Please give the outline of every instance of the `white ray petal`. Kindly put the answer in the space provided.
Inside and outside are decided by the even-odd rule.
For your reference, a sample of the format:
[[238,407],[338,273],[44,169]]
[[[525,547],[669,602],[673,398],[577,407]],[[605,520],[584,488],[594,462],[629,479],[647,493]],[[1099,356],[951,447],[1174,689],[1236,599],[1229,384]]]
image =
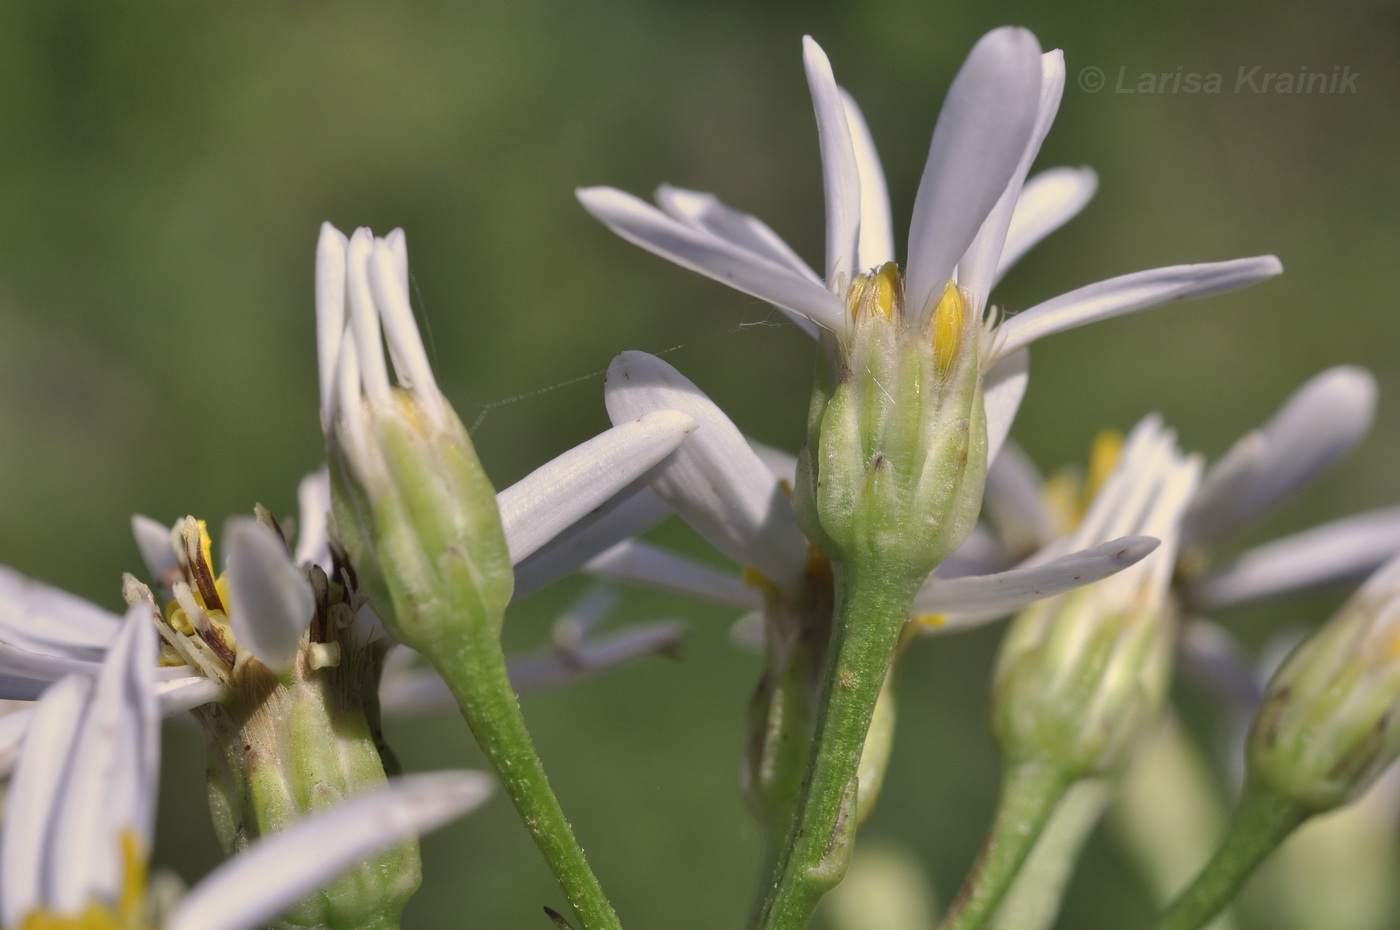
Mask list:
[[851,135],[860,181],[860,220],[857,250],[857,271],[865,271],[896,259],[891,212],[886,179],[871,132],[861,110],[849,93],[841,88],[841,95],[848,127]]
[[656,409],[676,409],[691,414],[701,426],[662,466],[648,476],[653,487],[680,515],[715,546],[744,565],[754,566],[778,585],[794,583],[805,569],[808,545],[797,526],[792,504],[778,481],[749,446],[739,430],[709,398],[669,364],[645,353],[630,351],[616,357],[606,377],[605,402],[613,422],[624,422]]
[[168,587],[170,581],[177,577],[178,559],[172,540],[171,528],[149,517],[138,514],[132,516],[132,530],[140,555],[147,568],[152,584]]
[[222,700],[229,695],[229,690],[218,682],[198,675],[193,675],[186,677],[158,682],[156,686],[156,697],[161,716],[167,718],[202,705]]
[[318,365],[320,382],[320,405],[323,427],[329,424],[335,374],[346,324],[346,282],[348,239],[329,223],[323,223],[318,241],[315,274],[315,287]]
[[1018,197],[992,283],[993,288],[1001,280],[1009,269],[1037,244],[1081,212],[1096,192],[1098,181],[1096,173],[1088,167],[1058,167],[1044,171],[1026,181]]
[[784,310],[801,315],[818,325],[834,331],[843,331],[848,315],[844,302],[820,284],[764,257],[704,231],[694,229],[633,196],[612,188],[578,189],[577,196],[587,211],[624,239],[680,265],[771,303]]
[[775,232],[758,218],[725,204],[714,194],[663,184],[655,192],[656,202],[667,214],[699,231],[706,232],[767,259],[819,284],[823,284],[822,278]]
[[920,315],[935,306],[959,259],[1006,188],[1021,159],[1035,125],[1040,93],[1041,53],[1035,37],[1024,29],[1005,27],[990,32],[979,41],[953,81],[937,122],[929,154],[914,204],[908,247],[906,289],[909,308]]
[[[38,703],[13,707],[0,715],[0,778],[10,778],[14,770],[29,728],[32,724]],[[0,889],[6,888],[3,873],[0,871]],[[0,919],[4,919],[3,908],[0,906]],[[13,801],[15,795],[11,794],[9,798]],[[0,862],[4,853],[0,852]]]
[[686,413],[672,410],[655,410],[613,427],[550,461],[496,496],[512,562],[518,564],[671,454],[698,427],[695,419]]
[[986,304],[988,296],[996,279],[995,274],[1025,179],[1057,112],[1062,95],[1065,77],[1063,54],[1059,49],[1042,54],[1040,91],[1034,127],[1026,141],[1019,163],[1004,190],[958,263],[958,284],[974,297],[979,312]]
[[120,630],[120,617],[74,595],[29,578],[5,566],[0,566],[0,641],[35,653],[98,661]]
[[984,374],[983,395],[988,444],[987,462],[994,463],[1008,435],[1028,386],[1029,370],[1029,352],[1024,349],[997,360]]
[[63,861],[56,859],[51,843],[55,812],[74,757],[74,744],[93,685],[90,678],[74,675],[53,685],[28,716],[29,724],[23,736],[23,752],[8,793],[3,829],[0,833],[0,914],[6,927],[21,927],[26,917],[45,902],[52,873],[63,868]]
[[331,564],[329,525],[331,505],[331,490],[329,474],[325,467],[305,476],[298,485],[298,507],[297,538],[294,558],[297,564],[304,566],[317,565],[329,571]]
[[1092,284],[1044,302],[1006,319],[997,330],[994,358],[1002,358],[1043,337],[1089,323],[1156,306],[1178,299],[1211,295],[1243,287],[1282,273],[1282,265],[1276,257],[1268,255],[1223,262],[1172,266],[1129,274]]
[[1242,438],[1209,472],[1186,517],[1187,534],[1192,541],[1216,539],[1267,512],[1338,461],[1362,439],[1370,427],[1374,414],[1377,390],[1374,378],[1366,370],[1352,366],[1339,366],[1324,371],[1301,386],[1263,426]]
[[401,229],[391,234],[393,241],[382,239],[376,240],[369,261],[369,282],[379,311],[383,332],[390,351],[398,381],[402,386],[413,390],[419,402],[425,405],[432,420],[441,424],[445,415],[445,403],[438,389],[410,303],[407,281],[401,271],[401,260],[406,261],[406,247]]
[[833,288],[850,282],[854,276],[861,214],[861,179],[843,102],[826,54],[810,36],[803,36],[803,61],[817,122],[826,206],[826,280]]
[[643,477],[580,520],[534,554],[515,567],[515,597],[521,597],[577,570],[591,558],[622,540],[646,531],[662,521],[672,513],[670,505],[660,498]]
[[157,640],[150,606],[141,603],[128,610],[122,630],[100,671],[83,723],[74,741],[72,768],[57,809],[52,838],[54,856],[65,866],[54,874],[48,901],[56,913],[78,913],[94,899],[117,900],[126,877],[121,838],[131,834],[141,855],[150,855],[159,754],[159,715],[153,686]]
[[[342,340],[340,352],[342,358],[348,352],[355,354],[361,383],[367,396],[377,403],[389,402],[391,385],[385,361],[380,316],[370,281],[370,263],[376,245],[372,232],[365,228],[358,228],[351,237],[347,249],[347,285],[350,313],[350,330]],[[349,337],[349,333],[353,333],[353,343]]]
[[582,568],[589,574],[612,581],[641,585],[749,610],[762,609],[763,597],[759,590],[745,583],[732,572],[726,572],[642,541],[628,539],[618,543],[588,561]]
[[1091,549],[1081,550],[1040,565],[1016,568],[990,575],[946,579],[935,576],[925,583],[915,597],[913,611],[917,614],[951,614],[944,628],[960,628],[970,624],[959,621],[959,615],[976,615],[979,622],[989,614],[1006,613],[1022,606],[1105,578],[1135,564],[1157,548],[1160,541],[1152,537],[1136,536],[1113,540]]
[[1014,443],[1007,443],[989,467],[984,496],[984,507],[989,520],[996,526],[998,535],[1012,551],[1031,553],[1049,543],[1059,535],[1060,529],[1055,517],[1046,507],[1044,478],[1022,449]]
[[252,930],[366,858],[405,839],[432,830],[479,806],[491,793],[491,780],[479,772],[454,771],[412,775],[394,779],[384,788],[362,794],[276,834],[257,841],[214,871],[177,904],[165,924],[166,930]]
[[1247,550],[1232,563],[1194,582],[1187,591],[1190,604],[1205,609],[1217,609],[1369,573],[1400,551],[1400,508],[1389,508],[1341,519]]
[[252,518],[240,517],[228,520],[223,536],[230,601],[229,619],[236,642],[276,673],[286,672],[293,665],[301,640],[315,611],[314,595],[305,572],[293,560],[276,531]]

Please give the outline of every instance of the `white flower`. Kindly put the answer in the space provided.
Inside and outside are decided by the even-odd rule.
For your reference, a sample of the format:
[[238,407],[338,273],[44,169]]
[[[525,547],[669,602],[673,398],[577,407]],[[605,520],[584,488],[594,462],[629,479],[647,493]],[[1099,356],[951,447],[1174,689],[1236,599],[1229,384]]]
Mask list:
[[[96,679],[85,675],[67,676],[51,687],[38,703],[11,787],[0,842],[0,921],[14,929],[39,920],[48,925],[150,927],[145,878],[152,840],[159,761],[159,718],[155,688],[156,631],[145,605],[130,609]],[[253,930],[362,859],[405,839],[441,825],[479,805],[490,792],[490,780],[474,772],[442,772],[399,779],[380,791],[365,794],[253,846],[213,872],[163,917],[166,930]]]
[[[1094,191],[1094,175],[1085,169],[1057,169],[1027,183],[1026,176],[1058,108],[1064,84],[1063,55],[1057,50],[1042,55],[1033,34],[1009,26],[989,33],[978,42],[952,84],[938,121],[915,201],[906,254],[905,303],[917,325],[925,325],[949,283],[956,283],[971,313],[995,332],[982,343],[990,461],[1002,443],[1025,389],[1027,362],[1023,349],[1036,339],[1093,321],[1189,297],[1228,291],[1280,273],[1281,265],[1272,255],[1211,264],[1173,266],[1121,276],[1061,295],[1000,321],[987,302],[992,288],[1009,266],[1033,244],[1073,216]],[[804,60],[817,118],[827,204],[826,262],[822,276],[810,269],[768,226],[709,195],[662,186],[657,193],[659,209],[617,189],[598,187],[578,190],[583,207],[620,236],[670,260],[774,304],[813,335],[819,328],[843,335],[851,324],[846,291],[859,273],[896,259],[888,198],[875,148],[860,111],[835,81],[824,52],[809,38],[804,40]]]

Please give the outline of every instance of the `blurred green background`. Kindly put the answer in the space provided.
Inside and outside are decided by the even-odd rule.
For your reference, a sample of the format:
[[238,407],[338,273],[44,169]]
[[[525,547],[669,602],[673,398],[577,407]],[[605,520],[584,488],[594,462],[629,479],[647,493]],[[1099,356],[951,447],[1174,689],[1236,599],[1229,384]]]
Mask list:
[[[768,307],[644,254],[598,227],[573,201],[573,187],[604,182],[642,193],[663,181],[711,191],[767,220],[814,263],[823,243],[819,163],[797,40],[813,33],[867,113],[890,176],[897,228],[904,227],[944,89],[976,38],[994,25],[1021,23],[1066,52],[1069,86],[1038,165],[1092,164],[1101,190],[1084,215],[1029,256],[995,297],[1013,311],[1090,281],[1146,267],[1276,252],[1286,275],[1247,291],[1110,322],[1036,345],[1033,385],[1014,433],[1045,468],[1080,459],[1095,431],[1161,410],[1190,447],[1216,455],[1312,372],[1343,361],[1370,366],[1383,389],[1377,426],[1359,453],[1249,539],[1400,499],[1397,339],[1400,239],[1400,13],[1392,2],[1145,2],[929,4],[903,0],[798,4],[603,2],[108,4],[48,0],[0,7],[0,561],[116,608],[121,571],[138,566],[128,516],[200,514],[215,523],[258,502],[292,513],[296,480],[319,463],[311,265],[319,222],[407,229],[419,309],[439,376],[500,487],[605,427],[601,372],[620,349],[664,351],[753,437],[792,449],[801,435],[812,346]],[[728,613],[663,596],[629,593],[619,619],[683,616],[695,626],[681,662],[656,660],[565,693],[529,696],[523,705],[565,806],[628,927],[737,927],[741,923],[760,850],[735,788],[741,715],[759,666],[726,644]],[[998,630],[912,649],[900,679],[901,732],[882,805],[865,832],[914,850],[947,900],[972,858],[995,799],[995,757],[984,726],[986,677]],[[426,882],[407,919],[413,927],[543,927],[539,906],[563,902],[505,801],[498,798],[476,816],[424,841]],[[171,728],[158,860],[194,880],[217,860],[202,798],[202,748],[193,728]],[[1091,930],[1143,925],[1152,905],[1108,838],[1095,838],[1060,925]],[[393,722],[389,735],[411,769],[480,763],[459,725],[447,717]],[[1356,94],[1296,97],[1232,92],[1238,68],[1357,72]],[[1120,67],[1126,73],[1221,72],[1221,95],[1113,93]],[[508,623],[511,644],[533,645],[582,584],[573,580],[521,602]],[[1253,641],[1279,622],[1318,620],[1336,599],[1322,597],[1224,618]],[[1090,64],[1108,74],[1109,88],[1087,94],[1075,79]],[[684,528],[668,524],[657,538],[704,555]]]

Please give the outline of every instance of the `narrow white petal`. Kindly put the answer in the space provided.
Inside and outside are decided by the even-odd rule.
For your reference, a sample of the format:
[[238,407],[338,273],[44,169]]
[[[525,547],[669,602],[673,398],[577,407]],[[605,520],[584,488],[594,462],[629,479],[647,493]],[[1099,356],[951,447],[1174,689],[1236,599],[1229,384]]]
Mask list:
[[826,206],[826,281],[834,287],[850,282],[854,276],[861,214],[861,179],[844,106],[828,58],[818,44],[809,36],[803,36],[803,61],[817,121]]
[[985,219],[972,242],[958,263],[958,284],[975,298],[979,312],[986,304],[987,298],[996,279],[996,271],[1025,179],[1057,112],[1062,95],[1065,77],[1063,54],[1059,49],[1042,54],[1040,92],[1034,128],[1027,139],[1019,163],[997,202]]
[[497,502],[513,563],[518,564],[668,456],[697,428],[697,421],[687,413],[671,410],[656,410],[620,424],[561,455],[497,495]]
[[405,839],[432,830],[479,806],[491,794],[490,778],[477,772],[456,771],[411,775],[391,780],[386,787],[358,796],[275,835],[258,840],[217,869],[180,901],[165,924],[166,930],[252,930],[366,858]]
[[428,405],[431,416],[441,416],[441,398],[411,306],[406,278],[401,271],[401,260],[407,261],[402,230],[395,230],[393,243],[383,238],[375,242],[369,265],[369,280],[378,308],[384,335],[395,366],[395,373],[401,385],[414,390],[420,401]]
[[353,343],[348,337],[342,340],[341,355],[351,352],[355,354],[361,380],[367,395],[377,402],[387,402],[390,396],[390,381],[384,355],[380,317],[370,280],[370,264],[375,246],[374,238],[370,230],[359,227],[352,236],[347,249],[347,284],[350,312],[350,332],[354,333]]
[[120,617],[74,595],[29,578],[5,566],[0,566],[0,641],[31,652],[78,659],[99,660],[120,630]]
[[167,588],[170,581],[177,577],[178,559],[172,540],[171,528],[151,518],[138,514],[132,517],[133,536],[152,583]]
[[235,639],[241,648],[248,650],[274,672],[286,672],[293,664],[301,641],[315,610],[314,595],[305,572],[292,560],[282,540],[274,530],[252,518],[242,517],[228,520],[223,538],[231,606],[229,617]]
[[1039,471],[1020,447],[1014,443],[1007,443],[989,467],[984,496],[984,507],[989,520],[996,526],[999,536],[1012,551],[1032,552],[1051,542],[1061,532],[1058,523],[1046,506],[1044,480]]
[[52,840],[55,859],[65,865],[54,873],[49,900],[56,912],[77,913],[94,898],[116,900],[126,879],[121,837],[130,833],[143,856],[150,853],[159,753],[159,717],[153,685],[157,642],[150,606],[139,604],[128,611],[122,630],[100,672],[83,722],[74,742],[72,768],[57,807]]
[[[38,707],[38,703],[22,706],[16,705],[0,715],[0,778],[10,778],[20,755],[20,749],[24,742]],[[5,887],[5,878],[0,871],[0,890]],[[3,860],[3,851],[0,851],[0,860]],[[4,914],[0,911],[0,919],[4,919]],[[14,801],[14,795],[10,794],[10,800]],[[0,841],[0,850],[4,842]]]
[[896,260],[890,203],[886,179],[871,132],[861,110],[848,92],[840,89],[847,123],[851,135],[860,181],[860,219],[856,271],[865,271]]
[[196,675],[157,683],[156,690],[157,704],[162,717],[171,717],[204,704],[222,700],[229,695],[229,690],[215,680]]
[[726,205],[713,194],[663,184],[656,190],[655,197],[659,206],[669,215],[697,230],[709,233],[782,266],[818,284],[823,284],[823,280],[778,234],[756,217]]
[[323,222],[317,248],[315,278],[318,365],[320,384],[320,398],[323,426],[329,422],[335,374],[346,324],[346,279],[348,239],[329,223]]
[[317,565],[329,571],[331,565],[329,525],[331,505],[331,490],[328,470],[324,467],[304,477],[298,486],[298,509],[297,538],[294,558],[297,564],[304,566]]
[[1400,552],[1400,508],[1389,508],[1338,520],[1247,550],[1228,566],[1209,574],[1190,585],[1187,592],[1191,605],[1206,609],[1215,609],[1367,574]]
[[990,464],[995,461],[1007,438],[1028,386],[1029,370],[1029,353],[1024,349],[1000,359],[990,366],[984,375],[983,396],[988,442],[987,460]]
[[993,288],[1012,266],[1037,244],[1081,212],[1096,192],[1098,181],[1096,173],[1088,167],[1060,167],[1047,170],[1029,179],[1018,197],[992,283]]
[[1242,438],[1209,472],[1186,517],[1186,532],[1193,542],[1216,539],[1269,511],[1338,461],[1362,439],[1372,423],[1376,400],[1376,382],[1367,370],[1351,366],[1338,366],[1320,373],[1301,386],[1263,426]]
[[779,585],[794,583],[805,568],[807,547],[787,494],[728,417],[693,384],[671,366],[647,353],[631,351],[618,356],[609,368],[605,389],[606,407],[614,422],[626,422],[654,409],[678,409],[690,414],[701,426],[664,464],[648,476],[653,488],[702,536],[739,563],[755,567]]
[[784,450],[751,439],[747,440],[753,450],[775,476],[781,481],[786,481],[789,487],[796,487],[797,456]]
[[26,916],[45,902],[48,889],[48,876],[64,864],[55,858],[52,842],[53,823],[61,791],[74,756],[74,744],[93,684],[86,676],[72,676],[53,685],[35,707],[23,738],[23,750],[7,796],[3,829],[0,833],[0,917],[6,927],[21,927]]
[[1224,262],[1173,266],[1134,273],[1092,284],[1052,299],[1006,319],[996,331],[995,358],[1002,358],[1043,337],[1089,323],[1156,306],[1181,298],[1206,296],[1243,287],[1282,273],[1282,265],[1276,257],[1269,255]]
[[1018,166],[1035,126],[1040,94],[1041,53],[1035,37],[1024,29],[1005,27],[990,32],[979,41],[953,81],[937,121],[929,154],[914,204],[909,239],[906,286],[908,305],[918,314],[935,306],[959,259],[1004,191]]
[[515,568],[515,597],[521,597],[577,570],[592,557],[621,541],[646,531],[662,521],[672,513],[670,505],[660,498],[643,477],[577,522]]
[[645,586],[750,610],[762,609],[763,597],[759,590],[745,583],[732,572],[726,572],[642,541],[624,540],[586,562],[582,569],[592,575],[609,580]]
[[843,331],[848,315],[844,302],[820,284],[760,255],[681,222],[633,196],[611,188],[587,188],[577,190],[577,197],[588,212],[624,239],[682,266],[804,317],[816,324],[833,331]]
[[982,615],[1009,612],[1019,607],[1105,578],[1135,564],[1157,548],[1160,540],[1150,537],[1137,536],[1113,540],[1091,549],[1081,550],[1040,565],[1012,569],[991,575],[945,579],[935,576],[926,582],[915,597],[913,609],[916,614],[950,614],[948,627],[958,627],[957,614]]

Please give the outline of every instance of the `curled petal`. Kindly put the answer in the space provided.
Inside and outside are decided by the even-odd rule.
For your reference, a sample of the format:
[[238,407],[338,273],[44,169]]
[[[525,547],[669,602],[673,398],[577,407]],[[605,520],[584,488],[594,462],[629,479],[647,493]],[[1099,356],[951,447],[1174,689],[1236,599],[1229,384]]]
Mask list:
[[513,564],[520,562],[645,473],[677,448],[698,425],[692,417],[680,411],[657,410],[618,425],[559,456],[496,496]]

